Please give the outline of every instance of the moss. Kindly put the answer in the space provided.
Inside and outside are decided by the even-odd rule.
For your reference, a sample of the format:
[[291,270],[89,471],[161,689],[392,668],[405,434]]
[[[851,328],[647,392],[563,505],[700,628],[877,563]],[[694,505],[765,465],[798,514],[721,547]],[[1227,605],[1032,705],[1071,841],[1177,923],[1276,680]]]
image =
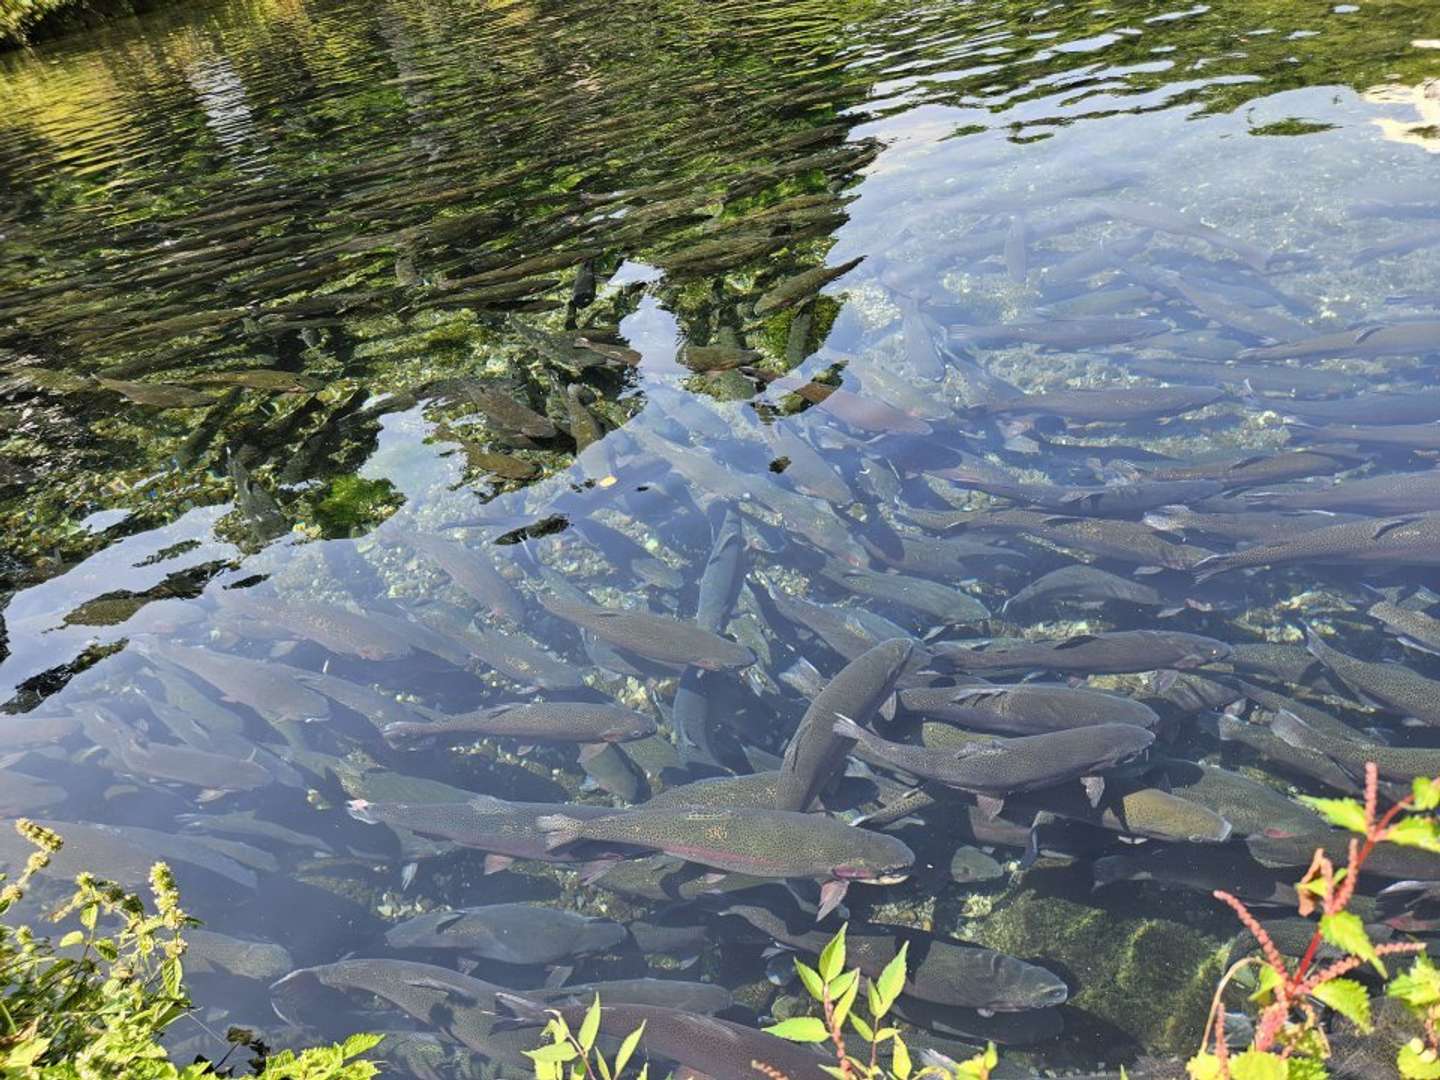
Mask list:
[[325,490],[325,494],[314,507],[315,522],[327,537],[349,537],[354,531],[367,529],[390,516],[403,502],[403,497],[387,479],[372,480],[353,475],[336,477]]
[[[1038,961],[1064,975],[1071,986],[1070,1007],[1122,1032],[1153,1053],[1189,1053],[1196,1048],[1213,989],[1222,972],[1233,927],[1208,908],[1195,908],[1193,919],[1183,894],[1165,892],[1163,904],[1154,901],[1155,894],[1146,889],[1122,898],[1113,889],[1103,908],[1084,902],[1090,890],[1087,867],[1046,867],[1042,864],[1022,878],[1018,886],[999,900],[988,917],[966,931],[972,941]],[[1184,918],[1184,922],[1160,916],[1161,911]]]

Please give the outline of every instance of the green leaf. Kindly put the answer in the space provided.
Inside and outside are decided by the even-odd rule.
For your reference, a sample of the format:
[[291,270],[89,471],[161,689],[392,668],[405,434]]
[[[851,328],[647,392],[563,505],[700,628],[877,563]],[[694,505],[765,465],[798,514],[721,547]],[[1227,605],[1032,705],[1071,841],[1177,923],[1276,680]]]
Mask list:
[[1383,977],[1388,973],[1369,939],[1362,920],[1352,912],[1343,911],[1321,917],[1319,925],[1323,940],[1345,952],[1359,957],[1371,963]]
[[851,1025],[862,1038],[869,1042],[875,1042],[875,1033],[871,1025],[861,1018],[859,1014],[852,1012],[848,1018]]
[[832,981],[839,976],[845,965],[846,953],[845,935],[848,924],[843,924],[822,951],[818,959],[818,972],[826,982]]
[[869,980],[866,985],[868,1006],[870,1010],[871,1017],[878,1023],[883,1018],[883,1001],[873,980]]
[[1400,1075],[1408,1080],[1437,1080],[1440,1076],[1440,1061],[1433,1051],[1429,1050],[1419,1038],[1414,1038],[1399,1050],[1396,1064]]
[[[834,1008],[833,1023],[837,1028],[842,1025],[849,1014],[859,990],[858,969],[852,969],[847,975],[849,979]],[[837,980],[837,985],[844,980]]]
[[1385,841],[1402,846],[1414,847],[1431,852],[1440,852],[1440,824],[1432,817],[1413,816],[1400,819],[1388,828],[1385,834]]
[[1230,1080],[1287,1080],[1287,1062],[1278,1056],[1253,1050],[1248,1050],[1230,1058],[1228,1063]]
[[643,1035],[645,1028],[645,1020],[623,1040],[614,1060],[614,1073],[618,1077],[622,1074],[630,1059],[633,1055]]
[[1416,777],[1412,783],[1412,791],[1413,805],[1416,810],[1425,811],[1440,807],[1440,781],[1421,777]]
[[1282,980],[1280,974],[1267,964],[1260,968],[1257,980],[1258,984],[1257,988],[1250,996],[1249,1000],[1258,1002],[1264,999],[1276,988],[1281,984]]
[[877,990],[881,1000],[881,1009],[874,1013],[877,1020],[887,1013],[900,993],[905,981],[908,950],[908,942],[905,942],[899,951],[885,967],[876,981]]
[[1387,994],[1415,1008],[1425,1008],[1440,1001],[1440,972],[1424,953],[1416,956],[1410,970],[1393,978],[1387,986]]
[[1315,810],[1332,825],[1354,832],[1366,833],[1367,825],[1363,805],[1355,799],[1337,799],[1307,796],[1300,796],[1299,801]]
[[814,1000],[823,1001],[823,989],[824,981],[816,970],[797,959],[794,964],[797,973],[804,987]]
[[583,1051],[587,1053],[592,1049],[599,1030],[601,1015],[600,995],[597,993],[581,1024],[577,1039]]
[[1348,1019],[1365,1033],[1371,1031],[1371,1005],[1368,993],[1362,985],[1354,980],[1345,978],[1335,978],[1319,985],[1311,992],[1313,996]]
[[108,938],[98,938],[91,944],[97,954],[108,963],[115,963],[119,955],[117,946],[113,940]]
[[1293,1053],[1287,1060],[1287,1080],[1330,1080],[1330,1075],[1324,1061],[1313,1057],[1301,1056]]
[[58,948],[65,949],[79,944],[84,941],[85,935],[83,931],[76,930],[67,933],[63,935],[58,944]]
[[913,1067],[908,1048],[902,1038],[896,1036],[892,1041],[892,1071],[897,1080],[909,1080]]
[[856,983],[860,974],[859,969],[851,969],[830,982],[829,988],[832,1000],[837,1000],[845,996]]
[[837,1066],[821,1064],[819,1067],[829,1075],[836,1078],[836,1080],[849,1080],[849,1076],[844,1070]]
[[635,1080],[648,1080],[648,1061],[642,1067],[641,1071]]
[[1210,1053],[1200,1052],[1187,1061],[1186,1070],[1191,1080],[1220,1080],[1221,1074],[1221,1065],[1218,1057]]
[[578,1048],[567,1042],[562,1043],[555,1043],[524,1053],[536,1062],[560,1063],[570,1061],[579,1055]]
[[792,1017],[762,1030],[772,1035],[791,1041],[803,1043],[817,1043],[827,1041],[829,1034],[822,1019],[813,1017]]

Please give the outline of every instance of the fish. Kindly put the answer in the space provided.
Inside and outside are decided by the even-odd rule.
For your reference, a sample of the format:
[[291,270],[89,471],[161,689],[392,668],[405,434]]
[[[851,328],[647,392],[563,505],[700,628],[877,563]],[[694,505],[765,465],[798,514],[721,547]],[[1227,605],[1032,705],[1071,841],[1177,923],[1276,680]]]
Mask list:
[[1184,506],[1168,506],[1144,515],[1143,522],[1151,528],[1183,537],[1196,533],[1208,537],[1246,543],[1277,543],[1308,534],[1319,526],[1359,520],[1362,515],[1337,515],[1313,511],[1286,511],[1270,512],[1255,510],[1201,512]]
[[754,315],[764,317],[794,306],[806,300],[826,285],[848,273],[863,261],[863,255],[834,267],[819,267],[810,269],[788,278],[773,286],[755,302]]
[[1205,636],[1175,631],[1137,630],[1075,636],[1058,642],[1032,642],[994,645],[979,649],[942,641],[929,646],[935,657],[959,671],[1055,671],[1082,674],[1122,674],[1168,668],[1187,670],[1226,660],[1232,649],[1227,643]]
[[1379,778],[1408,784],[1415,776],[1440,776],[1440,749],[1389,746],[1375,743],[1364,743],[1336,738],[1320,731],[1293,713],[1280,711],[1271,722],[1271,730],[1282,741],[1294,747],[1321,753],[1353,778],[1363,778],[1367,762],[1377,766]]
[[94,377],[95,385],[124,397],[137,404],[164,409],[190,409],[212,405],[215,399],[210,395],[175,384],[136,382],[104,377]]
[[898,705],[906,712],[939,719],[970,729],[1009,735],[1027,735],[1100,724],[1127,724],[1149,729],[1159,726],[1160,718],[1149,706],[1122,695],[1060,684],[1028,682],[1012,686],[984,685],[945,687],[903,688],[897,694]]
[[1007,797],[1080,779],[1094,803],[1105,788],[1101,773],[1141,758],[1156,741],[1153,731],[1128,724],[1100,724],[1012,738],[972,737],[946,747],[916,746],[888,741],[843,717],[834,722],[836,736],[854,740],[866,754],[889,766],[975,796],[983,811],[995,817]]
[[982,326],[952,326],[948,328],[948,341],[963,346],[994,347],[1030,343],[1061,350],[1074,350],[1128,343],[1170,330],[1169,323],[1156,319],[1103,317],[1061,320],[1025,321]]
[[1324,442],[1352,442],[1367,446],[1379,446],[1426,452],[1440,450],[1440,420],[1414,424],[1373,425],[1350,425],[1344,424],[1310,425],[1295,428],[1296,433],[1308,440]]
[[836,737],[832,730],[835,719],[844,715],[863,723],[891,696],[899,679],[916,658],[916,643],[910,638],[895,638],[875,646],[847,664],[812,701],[785,750],[775,806],[784,811],[805,811],[843,768],[848,749],[845,739]]
[[1007,599],[1001,609],[1002,615],[1038,604],[1072,603],[1099,605],[1112,602],[1131,604],[1144,607],[1161,607],[1166,601],[1158,589],[1092,566],[1082,564],[1062,567],[1044,574]]
[[[493,1061],[511,1069],[525,1068],[522,1051],[534,1043],[533,1037],[494,1041],[497,996],[502,988],[443,967],[398,959],[357,958],[293,970],[269,987],[280,1016],[284,1017],[292,1002],[329,991],[335,994],[363,994],[376,997],[470,1049],[484,1061]],[[325,996],[327,1011],[335,1011]]]
[[614,705],[583,702],[545,702],[530,704],[499,705],[457,715],[435,714],[431,720],[397,721],[385,725],[381,733],[392,746],[412,746],[436,740],[448,742],[473,740],[478,737],[497,737],[584,743],[607,743],[631,741],[653,735],[657,729],[653,719],[640,713]]
[[1259,544],[1228,554],[1208,556],[1193,567],[1198,582],[1238,569],[1295,565],[1414,565],[1423,566],[1440,565],[1440,513],[1429,513],[1348,522],[1316,529],[1291,539]]
[[855,501],[855,497],[841,476],[807,441],[792,432],[782,429],[777,423],[768,425],[764,429],[767,442],[775,458],[771,464],[771,470],[779,472],[804,493],[838,506],[847,506]]
[[561,599],[551,594],[540,596],[540,603],[552,614],[594,633],[603,640],[622,649],[661,663],[712,670],[722,670],[749,666],[756,659],[750,650],[694,623],[641,611],[588,605]]
[[1421,387],[1394,393],[1370,393],[1360,398],[1350,398],[1321,401],[1286,401],[1283,409],[1276,409],[1293,428],[1297,422],[1313,425],[1344,424],[1357,418],[1357,408],[1364,408],[1363,417],[1372,424],[1410,425],[1427,423],[1440,419],[1440,388]]
[[641,977],[574,984],[526,991],[525,996],[546,1005],[592,1004],[597,994],[605,1001],[621,1004],[674,1008],[693,1013],[713,1014],[729,1010],[735,1003],[731,991],[713,983],[664,978]]
[[[1263,866],[1274,868],[1308,867],[1317,850],[1322,850],[1338,865],[1346,865],[1350,842],[1356,839],[1355,834],[1345,830],[1328,829],[1323,824],[1307,835],[1288,837],[1252,836],[1246,840],[1246,846],[1253,858]],[[1363,875],[1403,881],[1440,879],[1440,853],[1381,841],[1373,847],[1367,856],[1363,868]]]
[[722,871],[771,878],[809,878],[823,881],[820,919],[841,902],[850,883],[892,884],[906,879],[914,862],[914,852],[894,837],[851,826],[825,815],[778,810],[680,807],[647,810],[643,807],[613,816],[584,821],[562,812],[537,819],[551,852],[585,839],[657,850]]
[[1391,473],[1341,481],[1327,485],[1307,485],[1288,490],[1247,492],[1240,496],[1246,505],[1296,511],[1314,511],[1405,516],[1414,512],[1440,510],[1440,468],[1414,473]]
[[380,824],[408,830],[422,836],[488,852],[484,865],[487,873],[503,870],[517,859],[551,862],[575,861],[570,856],[554,853],[539,820],[559,813],[584,822],[617,813],[613,808],[567,803],[539,803],[509,802],[489,795],[476,795],[466,801],[418,803],[374,802],[359,797],[346,804],[350,816],[367,824]]
[[542,965],[556,963],[575,957],[610,951],[627,938],[625,927],[611,920],[585,917],[568,911],[525,903],[500,903],[421,915],[395,924],[385,934],[386,945],[396,949],[431,949],[459,951],[480,959],[520,965]]
[[1216,766],[1177,760],[1164,760],[1158,770],[1171,791],[1212,810],[1226,819],[1240,837],[1259,835],[1278,837],[1303,835],[1321,827],[1322,821],[1313,811],[1270,786],[1231,770]]
[[1013,816],[1032,817],[1032,844],[1038,849],[1040,842],[1039,831],[1057,819],[1081,822],[1128,836],[1165,841],[1205,844],[1225,842],[1233,832],[1230,821],[1210,807],[1157,787],[1124,784],[1121,790],[1107,790],[1099,804],[1092,806],[1079,789],[1060,789],[1010,801],[1006,809]]
[[1394,714],[1430,726],[1440,726],[1440,682],[1425,677],[1399,662],[1379,663],[1363,661],[1341,652],[1326,644],[1312,628],[1307,628],[1307,649],[1328,669],[1340,678],[1348,688],[1364,701]]
[[1243,745],[1282,771],[1295,774],[1341,792],[1355,794],[1360,790],[1353,776],[1320,751],[1295,745],[1279,737],[1268,724],[1249,722],[1223,712],[1216,718],[1215,733],[1223,744],[1229,743]]
[[1385,601],[1374,604],[1367,612],[1368,616],[1382,623],[1391,632],[1397,635],[1397,639],[1402,645],[1423,653],[1440,655],[1440,621],[1428,614]]
[[301,721],[329,716],[329,705],[326,699],[286,673],[283,667],[193,646],[186,646],[145,638],[134,643],[145,655],[159,658],[197,676],[220,691],[224,699],[246,705],[268,720]]
[[507,618],[517,625],[523,625],[526,611],[524,600],[516,589],[496,568],[488,555],[436,536],[407,531],[403,536],[403,543],[417,552],[423,560],[438,566],[450,579],[452,584],[483,605],[493,615]]
[[1143,474],[1156,480],[1211,479],[1222,482],[1228,490],[1342,472],[1361,464],[1366,460],[1362,456],[1327,447],[1262,453],[1229,454],[1215,459],[1191,463],[1161,464],[1146,467]]
[[1264,271],[1273,258],[1271,254],[1251,243],[1229,235],[1186,214],[1158,205],[1113,199],[1094,201],[1090,206],[1094,212],[1147,229],[1201,240],[1219,249],[1233,253],[1257,270]]
[[965,468],[951,467],[933,473],[964,487],[974,489],[1015,502],[1038,506],[1068,514],[1105,517],[1135,515],[1163,506],[1203,500],[1220,493],[1226,487],[1219,481],[1202,479],[1127,483],[1097,486],[1070,486],[996,479]]
[[819,604],[801,597],[794,596],[772,587],[769,596],[775,607],[786,620],[809,631],[849,662],[884,641],[908,636],[903,628],[862,608]]
[[701,372],[716,372],[733,370],[750,365],[761,359],[761,354],[756,351],[735,346],[717,345],[700,345],[686,342],[677,357],[678,362],[694,371]]
[[1239,359],[1268,361],[1319,357],[1344,357],[1367,358],[1391,356],[1424,355],[1440,349],[1440,321],[1417,321],[1389,325],[1369,326],[1312,337],[1305,340],[1243,350],[1239,355]]
[[584,669],[562,660],[517,634],[488,630],[475,625],[462,625],[442,612],[431,609],[420,615],[480,661],[514,681],[552,691],[576,690],[585,686]]
[[824,568],[824,575],[854,593],[903,606],[930,617],[943,626],[971,625],[989,620],[990,613],[983,603],[967,593],[943,583],[896,572],[879,572],[831,563]]
[[185,977],[225,975],[269,983],[296,967],[289,952],[280,945],[270,942],[242,939],[192,926],[185,931]]
[[1244,849],[1229,845],[1148,844],[1137,854],[1110,855],[1094,860],[1092,871],[1096,889],[1124,881],[1151,881],[1201,892],[1208,896],[1217,890],[1224,890],[1251,904],[1294,908],[1298,898],[1292,885],[1293,873],[1277,872],[1260,865]]
[[943,339],[944,331],[933,319],[920,310],[913,301],[901,301],[901,328],[908,367],[920,378],[929,380],[943,377],[946,366],[936,339]]
[[[1004,953],[911,928],[853,921],[846,928],[846,964],[875,979],[907,945],[907,976],[900,993],[939,1005],[1007,1012],[1060,1006],[1069,998],[1069,987],[1053,972]],[[719,911],[744,920],[778,942],[808,956],[818,956],[833,935],[829,932],[804,926],[795,910],[775,910],[775,906],[732,899]]]
[[1158,536],[1153,529],[1140,523],[1121,520],[1058,515],[1026,510],[938,512],[923,511],[906,507],[904,514],[924,527],[944,531],[963,529],[1016,535],[1025,540],[1039,540],[1144,568],[1190,569],[1215,553],[1208,549],[1186,544],[1178,544]]
[[148,778],[186,784],[209,791],[249,791],[267,787],[275,781],[273,775],[258,762],[178,745],[156,743],[133,730],[108,709],[92,704],[82,707],[82,721],[86,734],[114,758],[121,771]]
[[367,615],[340,606],[308,601],[294,602],[272,597],[255,597],[232,591],[222,594],[225,609],[282,629],[304,640],[315,642],[333,653],[370,661],[384,661],[404,658],[412,653],[413,645]]

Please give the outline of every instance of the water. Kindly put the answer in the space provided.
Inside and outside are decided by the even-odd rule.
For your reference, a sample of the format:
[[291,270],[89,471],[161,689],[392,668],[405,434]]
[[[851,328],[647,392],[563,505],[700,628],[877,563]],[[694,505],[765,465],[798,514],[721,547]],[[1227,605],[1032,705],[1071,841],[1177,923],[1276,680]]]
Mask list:
[[[1326,675],[1302,649],[1306,625],[1346,653],[1440,678],[1434,657],[1402,645],[1368,609],[1381,598],[1424,613],[1437,559],[1427,524],[1380,527],[1330,559],[1279,554],[1272,567],[1198,580],[1192,565],[1209,553],[1350,518],[1275,516],[1287,507],[1384,519],[1437,509],[1428,429],[1336,430],[1334,424],[1430,423],[1440,316],[1439,59],[1425,5],[1124,7],[763,3],[690,6],[283,3],[259,0],[156,15],[3,59],[0,131],[0,417],[2,812],[55,822],[80,865],[127,881],[164,856],[208,931],[266,946],[199,940],[190,962],[200,1009],[175,1038],[203,1053],[229,1022],[261,1027],[276,1042],[365,1028],[431,1032],[424,1001],[373,1013],[373,994],[323,995],[314,976],[277,978],[349,956],[422,960],[524,990],[571,964],[570,984],[649,975],[674,980],[659,998],[697,1010],[727,1004],[747,1024],[793,1006],[762,932],[714,898],[671,903],[697,871],[624,864],[590,885],[567,862],[517,860],[365,821],[368,805],[496,799],[620,808],[701,778],[775,770],[809,703],[850,658],[891,635],[915,636],[936,658],[897,675],[902,690],[964,683],[980,642],[1140,630],[1195,634],[1243,648],[1230,658],[1160,650],[1120,664],[1042,656],[985,678],[1080,680],[1155,708],[1164,720],[1145,766],[1106,767],[1108,799],[1169,785],[1227,820],[1228,842],[1165,846],[1158,824],[1092,825],[1077,782],[1016,796],[994,822],[954,795],[890,827],[917,856],[909,882],[847,890],[852,920],[932,929],[1032,961],[1068,986],[1067,1004],[988,1019],[955,1001],[911,1003],[917,1043],[999,1038],[1010,1062],[1080,1070],[1191,1051],[1234,923],[1202,891],[1255,866],[1254,788],[1227,802],[1196,787],[1185,760],[1260,782],[1305,826],[1291,793],[1349,786],[1344,752],[1299,756],[1216,710],[1260,721],[1287,707],[1342,737],[1434,747],[1424,695],[1377,700],[1376,671]],[[520,901],[624,922],[630,936],[547,958],[398,947],[386,928],[423,911]],[[607,703],[638,711],[659,733],[606,747],[538,733],[392,747],[383,725],[529,700]],[[750,667],[679,671],[674,626],[626,650],[558,612],[584,599],[706,623],[756,656]],[[441,1036],[391,1043],[413,1076],[513,1071],[515,1051],[480,1012]],[[826,802],[845,818],[902,798],[907,774],[870,755]],[[1123,883],[1138,871],[1114,856],[1172,858],[1199,892]],[[1045,574],[1088,563],[1117,577],[1091,577],[1011,601]],[[1019,866],[1036,808],[1072,820],[1043,830],[1039,863]],[[791,880],[798,897],[756,893],[770,907],[814,902],[814,882]],[[910,723],[856,716],[889,739],[918,726]],[[1094,400],[1016,397],[1064,390],[1115,391]],[[1164,385],[1189,388],[1186,401],[1136,400]]]

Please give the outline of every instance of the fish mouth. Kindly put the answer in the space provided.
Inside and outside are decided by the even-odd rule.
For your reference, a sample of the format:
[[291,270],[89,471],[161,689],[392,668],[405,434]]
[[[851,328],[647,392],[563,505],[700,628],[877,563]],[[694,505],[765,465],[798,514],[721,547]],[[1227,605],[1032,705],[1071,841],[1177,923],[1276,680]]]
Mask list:
[[885,871],[869,879],[872,883],[880,885],[890,885],[902,883],[907,880],[910,875],[908,868],[907,870]]

